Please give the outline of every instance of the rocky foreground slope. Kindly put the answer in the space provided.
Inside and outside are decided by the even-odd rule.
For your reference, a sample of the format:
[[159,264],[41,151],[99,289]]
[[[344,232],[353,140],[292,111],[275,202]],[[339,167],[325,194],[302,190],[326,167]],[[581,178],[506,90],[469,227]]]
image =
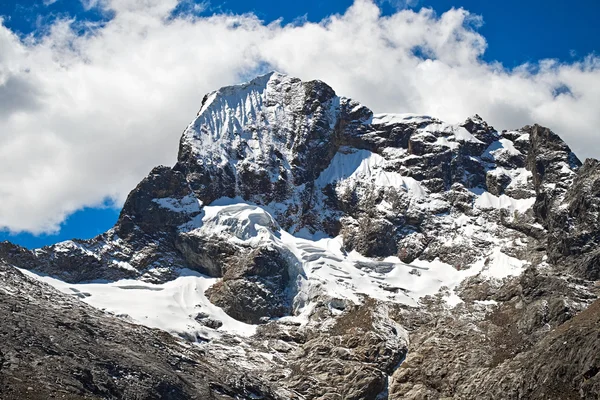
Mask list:
[[[223,88],[204,97],[198,115],[183,133],[175,167],[157,167],[130,193],[115,227],[92,240],[74,240],[31,251],[6,242],[0,245],[2,282],[4,333],[18,332],[0,343],[0,394],[58,392],[101,398],[127,398],[101,359],[109,359],[113,369],[138,369],[139,398],[198,398],[373,399],[531,399],[599,398],[600,288],[600,162],[591,159],[582,164],[558,135],[538,124],[500,133],[476,115],[455,126],[425,115],[375,114],[356,101],[339,96],[322,81],[305,82],[273,72],[245,84]],[[22,343],[54,337],[43,325],[67,326],[68,337],[58,350],[28,350]],[[70,357],[70,362],[31,375],[32,356]],[[41,382],[76,375],[84,368],[98,373],[77,382],[44,386]],[[87,354],[100,334],[102,351],[118,338],[119,349],[95,358]],[[169,362],[184,347],[192,361],[183,368]],[[50,320],[35,320],[9,310],[12,305]],[[162,329],[180,337],[183,342],[131,323]],[[53,297],[81,311],[62,313]],[[151,358],[141,355],[151,343],[161,343]],[[148,336],[146,343],[132,335]],[[104,311],[94,310],[77,299]]]
[[[232,399],[236,395],[251,398],[254,386],[262,387],[258,381],[227,369],[221,364],[207,357],[201,349],[177,340],[165,332],[127,323],[85,304],[72,295],[59,292],[47,285],[25,276],[14,268],[0,263],[0,375],[0,398],[8,400],[34,399],[44,400],[54,398],[69,399]],[[267,391],[262,398],[270,398]]]

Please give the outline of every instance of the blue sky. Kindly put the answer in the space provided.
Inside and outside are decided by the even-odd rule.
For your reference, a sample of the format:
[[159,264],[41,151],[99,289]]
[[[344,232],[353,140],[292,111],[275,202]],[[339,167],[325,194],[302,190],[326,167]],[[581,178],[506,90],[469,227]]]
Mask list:
[[[497,60],[508,70],[526,63],[534,63],[547,58],[556,59],[565,64],[580,62],[584,57],[598,53],[600,45],[600,25],[596,20],[600,12],[600,2],[591,0],[567,2],[556,0],[545,1],[533,0],[527,1],[505,0],[501,2],[466,0],[459,1],[439,0],[423,0],[408,7],[416,11],[423,7],[433,8],[438,16],[455,7],[461,7],[484,18],[481,26],[471,24],[469,29],[473,29],[486,40],[488,46],[478,62],[490,70]],[[0,240],[9,240],[30,248],[38,247],[72,238],[90,238],[110,228],[118,218],[119,209],[105,205],[112,203],[105,198],[113,198],[119,205],[126,194],[123,187],[133,188],[135,184],[131,184],[148,170],[148,166],[172,160],[172,150],[168,157],[147,161],[139,167],[137,174],[118,189],[107,188],[104,193],[98,193],[96,203],[104,206],[94,208],[93,201],[86,198],[64,210],[59,222],[52,222],[54,229],[21,229],[8,223],[4,224],[19,233],[0,232]],[[267,23],[283,18],[283,24],[301,24],[305,21],[318,22],[333,14],[343,14],[354,2],[345,0],[292,2],[247,0],[243,1],[209,1],[194,9],[194,3],[184,2],[177,7],[175,14],[195,13],[203,17],[226,13],[235,14],[252,13]],[[114,17],[114,13],[97,7],[89,7],[90,0],[83,3],[75,0],[39,1],[27,0],[15,2],[5,1],[0,4],[0,14],[4,20],[3,25],[24,40],[29,35],[41,38],[48,34],[49,28],[58,20],[69,17],[79,21],[108,22]],[[399,1],[386,1],[377,3],[385,16],[398,12]],[[185,126],[189,118],[174,118],[177,126]],[[240,76],[239,72],[222,77],[224,85],[233,76]],[[348,87],[347,92],[360,94],[360,88]],[[177,136],[164,141],[176,147]],[[214,89],[212,81],[201,88],[206,91]],[[345,88],[343,79],[336,87]],[[194,104],[183,115],[190,115]],[[192,99],[201,97],[200,93],[194,93]],[[26,231],[39,231],[37,236]],[[182,130],[174,129],[172,133],[177,134]],[[0,68],[3,59],[0,54]]]
[[[460,7],[483,17],[484,23],[478,30],[489,42],[484,58],[489,61],[499,61],[508,67],[545,58],[568,60],[598,51],[600,46],[600,24],[596,22],[600,11],[600,2],[593,0],[577,0],[569,2],[560,0],[515,0],[493,1],[469,0],[419,0],[411,8],[431,7],[438,13]],[[268,22],[282,18],[285,23],[305,18],[311,21],[319,21],[332,14],[344,12],[354,2],[350,0],[336,0],[320,1],[310,0],[293,2],[281,1],[243,0],[214,1],[197,3],[205,6],[204,15],[226,12],[233,13],[253,13],[263,20]],[[41,26],[58,16],[68,15],[83,20],[101,20],[110,18],[110,14],[102,13],[96,8],[86,10],[81,2],[73,0],[58,0],[48,5],[39,0],[6,1],[0,4],[0,13],[5,19],[5,25],[21,33],[35,33]],[[390,14],[395,10],[399,2],[393,0],[380,2],[383,13]]]

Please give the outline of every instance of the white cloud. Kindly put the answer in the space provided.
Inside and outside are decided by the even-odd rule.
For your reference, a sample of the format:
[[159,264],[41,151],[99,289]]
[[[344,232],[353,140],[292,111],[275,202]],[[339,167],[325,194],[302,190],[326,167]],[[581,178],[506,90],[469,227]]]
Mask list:
[[386,3],[398,10],[406,9],[406,8],[418,6],[419,0],[377,0],[376,4],[386,4]]
[[88,6],[114,10],[114,18],[104,25],[90,26],[87,35],[78,36],[73,21],[60,20],[54,23],[42,39],[20,38],[2,25],[0,31],[0,226],[15,231],[45,232],[55,230],[66,215],[82,207],[101,204],[108,198],[120,204],[129,192],[154,165],[175,163],[179,134],[196,113],[204,93],[251,76],[266,65],[304,79],[320,79],[329,83],[340,94],[356,98],[377,112],[415,112],[429,114],[454,122],[478,112],[500,130],[537,122],[548,126],[563,136],[581,156],[600,156],[597,137],[600,124],[600,60],[593,56],[569,64],[547,61],[507,71],[501,65],[480,61],[487,41],[473,29],[482,21],[461,8],[438,16],[429,9],[400,11],[384,18],[373,1],[359,0],[342,15],[333,16],[319,23],[298,22],[284,27],[277,23],[265,25],[254,16],[219,15],[205,18],[190,15],[170,16],[177,0],[86,0]]

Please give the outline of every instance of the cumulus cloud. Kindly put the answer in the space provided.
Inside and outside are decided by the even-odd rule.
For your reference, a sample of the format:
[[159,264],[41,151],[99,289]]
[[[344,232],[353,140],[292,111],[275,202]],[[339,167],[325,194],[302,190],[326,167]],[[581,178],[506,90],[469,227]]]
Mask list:
[[572,63],[544,60],[508,71],[499,64],[481,61],[487,42],[477,31],[482,19],[460,8],[437,16],[431,9],[401,10],[383,17],[375,1],[358,0],[343,14],[332,16],[318,23],[299,22],[289,25],[263,23],[253,15],[217,15],[200,18],[194,11],[173,13],[180,4],[175,0],[85,0],[86,7],[101,7],[111,19],[94,25],[66,19],[54,21],[42,37],[19,37],[0,24],[0,226],[12,231],[49,232],[57,229],[67,215],[84,206],[95,206],[111,202],[119,206],[133,187],[154,165],[175,163],[179,135],[195,114],[205,93],[273,68],[305,79],[324,79],[340,94],[358,99],[376,112],[415,112],[437,116],[452,123],[478,112],[498,129],[515,128],[536,122],[552,127],[583,157],[599,156],[597,131],[600,124],[600,59],[592,55]]

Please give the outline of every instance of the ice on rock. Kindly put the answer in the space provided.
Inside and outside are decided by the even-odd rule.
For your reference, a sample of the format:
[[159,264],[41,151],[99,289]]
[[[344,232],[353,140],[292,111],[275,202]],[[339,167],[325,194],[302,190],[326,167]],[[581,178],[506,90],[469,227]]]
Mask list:
[[[69,284],[51,277],[38,275],[26,270],[21,271],[26,274],[51,285],[65,293],[81,292],[87,294],[82,300],[95,307],[117,315],[125,315],[134,322],[154,328],[158,328],[189,339],[207,339],[219,336],[221,331],[244,336],[252,335],[255,331],[255,326],[240,322],[232,318],[210,302],[204,295],[205,290],[215,283],[218,279],[206,277],[192,271],[182,271],[179,277],[163,284],[153,284],[132,280],[124,280],[108,283]],[[209,328],[199,323],[196,318],[199,313],[203,313],[215,320],[222,322],[222,326],[217,330]]]
[[532,207],[535,202],[535,197],[524,199],[515,199],[509,196],[503,194],[500,196],[496,196],[488,192],[482,192],[477,198],[474,205],[483,210],[500,209],[506,209],[512,212],[517,211],[521,213],[525,213]]
[[374,114],[372,118],[371,123],[375,125],[379,124],[388,125],[396,124],[401,123],[413,123],[417,124],[433,120],[432,117],[416,114],[408,113],[398,114],[400,113],[386,113],[384,114]]
[[208,233],[213,234],[236,238],[243,242],[258,238],[258,239],[267,240],[271,238],[273,232],[277,229],[278,225],[271,215],[258,206],[242,203],[224,206],[218,206],[206,207],[201,230]]
[[383,157],[375,153],[365,150],[348,150],[337,153],[328,167],[324,170],[316,181],[317,187],[323,187],[329,184],[338,183],[342,185],[345,183],[354,182],[371,183],[379,187],[391,187],[404,190],[412,196],[418,198],[424,198],[427,192],[418,181],[413,178],[404,176],[396,172],[386,171],[385,167],[387,162]]
[[191,194],[180,199],[172,198],[165,198],[153,199],[153,201],[161,207],[169,210],[175,212],[191,214],[201,212],[202,202],[193,196]]

